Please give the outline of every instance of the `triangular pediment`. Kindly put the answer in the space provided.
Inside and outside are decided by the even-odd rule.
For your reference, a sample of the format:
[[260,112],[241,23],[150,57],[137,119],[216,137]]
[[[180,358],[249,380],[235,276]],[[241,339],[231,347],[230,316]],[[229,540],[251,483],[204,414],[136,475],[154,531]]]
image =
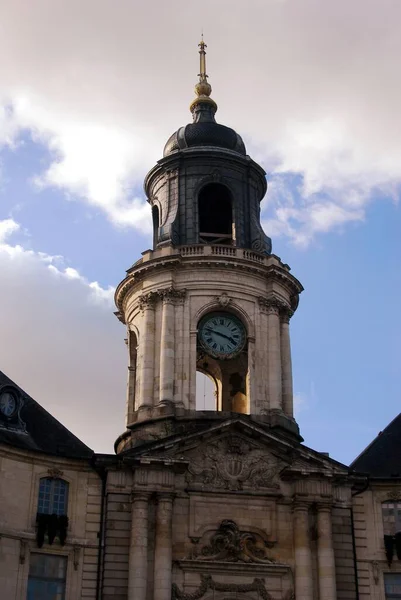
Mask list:
[[172,464],[185,466],[187,484],[192,488],[197,489],[211,488],[217,490],[278,489],[281,476],[285,474],[334,474],[334,471],[345,475],[347,471],[346,467],[301,445],[297,439],[282,435],[274,429],[262,426],[250,419],[236,416],[217,423],[211,422],[207,428],[203,427],[187,430],[180,435],[175,434],[146,444],[129,452],[129,460],[144,464],[163,462]]

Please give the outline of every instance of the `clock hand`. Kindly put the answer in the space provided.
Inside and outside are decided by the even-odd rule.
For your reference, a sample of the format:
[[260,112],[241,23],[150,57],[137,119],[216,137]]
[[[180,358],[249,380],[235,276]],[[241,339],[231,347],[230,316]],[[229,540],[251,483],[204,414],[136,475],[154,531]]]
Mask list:
[[218,330],[207,329],[205,330],[211,333],[214,333],[226,339],[233,344],[236,345],[236,341],[232,338],[218,331]]

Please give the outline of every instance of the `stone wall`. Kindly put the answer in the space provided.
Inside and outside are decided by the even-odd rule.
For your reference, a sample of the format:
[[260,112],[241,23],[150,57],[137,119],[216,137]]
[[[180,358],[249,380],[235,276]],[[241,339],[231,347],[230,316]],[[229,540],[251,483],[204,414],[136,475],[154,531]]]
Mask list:
[[385,600],[384,577],[385,573],[401,575],[401,561],[397,558],[395,544],[393,548],[394,553],[391,565],[388,564],[384,544],[384,529],[382,511],[382,502],[401,502],[401,488],[397,481],[373,481],[370,484],[368,489],[353,498],[354,523],[357,557],[359,593],[360,600]]
[[[60,459],[3,447],[0,450],[0,587],[2,600],[25,600],[26,596],[31,552],[60,555],[68,557],[67,576],[67,591],[66,600],[95,599],[96,591],[98,544],[98,534],[100,526],[101,481],[97,474],[92,471],[87,461]],[[39,480],[52,474],[65,480],[69,483],[68,515],[69,521],[66,544],[62,547],[57,539],[50,545],[46,540],[41,549],[36,546],[36,517],[38,501]]]

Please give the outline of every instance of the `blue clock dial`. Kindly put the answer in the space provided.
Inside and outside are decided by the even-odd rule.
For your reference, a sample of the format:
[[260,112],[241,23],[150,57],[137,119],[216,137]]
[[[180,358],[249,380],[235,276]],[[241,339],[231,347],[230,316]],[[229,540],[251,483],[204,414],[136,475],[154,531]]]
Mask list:
[[11,392],[5,391],[0,394],[0,411],[3,415],[7,417],[11,417],[15,413],[17,406],[16,398]]
[[229,313],[210,313],[203,318],[199,325],[199,340],[200,344],[208,354],[217,358],[231,358],[237,355],[244,347],[246,340],[246,334],[245,329],[241,321]]

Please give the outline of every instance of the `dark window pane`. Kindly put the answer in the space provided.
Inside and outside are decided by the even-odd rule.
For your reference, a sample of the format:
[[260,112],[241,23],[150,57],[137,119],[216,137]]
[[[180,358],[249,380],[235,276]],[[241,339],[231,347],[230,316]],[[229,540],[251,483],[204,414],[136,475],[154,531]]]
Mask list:
[[30,566],[28,583],[27,600],[64,600],[65,596],[65,584],[66,578],[67,558],[63,556],[49,555],[36,553],[32,553],[30,557]]
[[385,592],[386,596],[386,600],[401,600],[401,573],[394,573],[392,574],[384,574]]
[[68,483],[62,479],[42,478],[40,482],[38,500],[38,513],[63,515],[61,514],[67,514],[68,494]]

